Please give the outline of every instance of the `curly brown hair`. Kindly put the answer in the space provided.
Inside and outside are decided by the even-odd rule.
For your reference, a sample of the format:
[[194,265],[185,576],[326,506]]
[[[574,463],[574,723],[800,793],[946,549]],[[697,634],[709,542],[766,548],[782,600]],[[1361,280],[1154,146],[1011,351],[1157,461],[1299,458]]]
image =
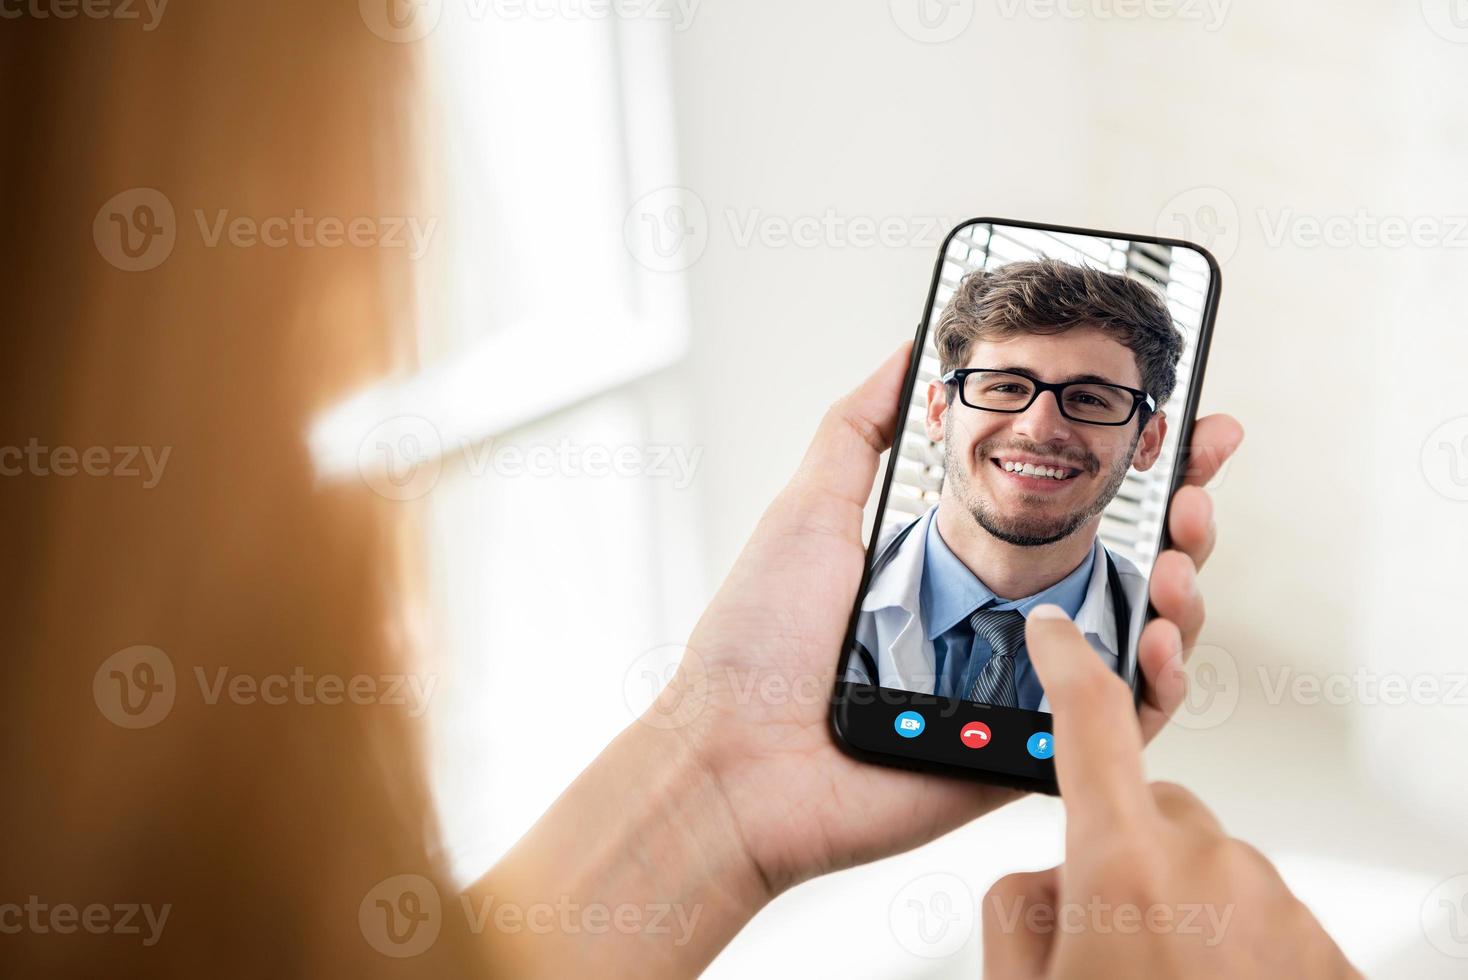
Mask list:
[[1120,274],[1047,259],[1009,263],[991,271],[975,270],[964,277],[938,319],[934,340],[944,373],[966,365],[975,340],[1007,338],[1019,333],[1053,334],[1084,324],[1099,327],[1129,348],[1137,359],[1142,386],[1161,407],[1172,393],[1184,341],[1159,293],[1142,282]]

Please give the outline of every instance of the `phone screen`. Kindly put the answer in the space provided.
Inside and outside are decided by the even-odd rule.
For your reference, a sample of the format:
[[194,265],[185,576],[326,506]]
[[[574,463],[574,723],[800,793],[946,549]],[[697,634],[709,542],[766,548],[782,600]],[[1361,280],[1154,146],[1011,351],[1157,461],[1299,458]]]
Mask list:
[[955,228],[943,245],[920,327],[895,444],[874,491],[866,577],[854,608],[839,673],[832,723],[845,748],[872,761],[986,773],[997,782],[1054,792],[1054,739],[1045,691],[1024,647],[1024,616],[1042,602],[1064,608],[1104,663],[1138,690],[1137,642],[1149,612],[1148,583],[1154,559],[1165,546],[1168,503],[1181,478],[1219,287],[1218,267],[1204,250],[1185,242],[978,218]]

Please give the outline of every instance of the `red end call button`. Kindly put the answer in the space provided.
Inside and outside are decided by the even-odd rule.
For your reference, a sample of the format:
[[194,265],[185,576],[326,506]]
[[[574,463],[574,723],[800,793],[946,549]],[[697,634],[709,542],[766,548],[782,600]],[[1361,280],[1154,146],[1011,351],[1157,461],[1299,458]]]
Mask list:
[[968,748],[973,749],[983,748],[988,745],[991,739],[991,730],[984,722],[973,721],[964,725],[960,733],[961,742]]

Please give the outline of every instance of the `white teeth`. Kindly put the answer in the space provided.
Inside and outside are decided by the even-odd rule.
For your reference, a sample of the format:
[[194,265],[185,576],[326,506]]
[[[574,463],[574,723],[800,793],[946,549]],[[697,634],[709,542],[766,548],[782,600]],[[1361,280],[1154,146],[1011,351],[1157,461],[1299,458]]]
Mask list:
[[1042,477],[1059,480],[1064,480],[1070,478],[1064,469],[1026,463],[1020,463],[1015,461],[1003,460],[1000,464],[1005,471],[1033,477]]

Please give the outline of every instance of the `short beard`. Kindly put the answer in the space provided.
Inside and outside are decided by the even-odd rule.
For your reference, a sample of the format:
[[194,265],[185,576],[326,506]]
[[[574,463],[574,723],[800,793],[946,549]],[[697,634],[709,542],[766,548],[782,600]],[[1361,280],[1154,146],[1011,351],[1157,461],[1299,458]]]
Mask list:
[[[1113,467],[1101,492],[1082,510],[1059,519],[1017,519],[1005,521],[991,511],[986,502],[973,493],[966,468],[954,466],[955,450],[950,432],[945,441],[946,477],[952,478],[955,496],[984,530],[997,539],[1021,547],[1037,547],[1051,544],[1068,537],[1105,510],[1118,491],[1130,468],[1131,459],[1141,435],[1140,427],[1128,450]],[[975,458],[983,460],[979,465],[987,465],[990,454],[987,444],[976,448]]]

